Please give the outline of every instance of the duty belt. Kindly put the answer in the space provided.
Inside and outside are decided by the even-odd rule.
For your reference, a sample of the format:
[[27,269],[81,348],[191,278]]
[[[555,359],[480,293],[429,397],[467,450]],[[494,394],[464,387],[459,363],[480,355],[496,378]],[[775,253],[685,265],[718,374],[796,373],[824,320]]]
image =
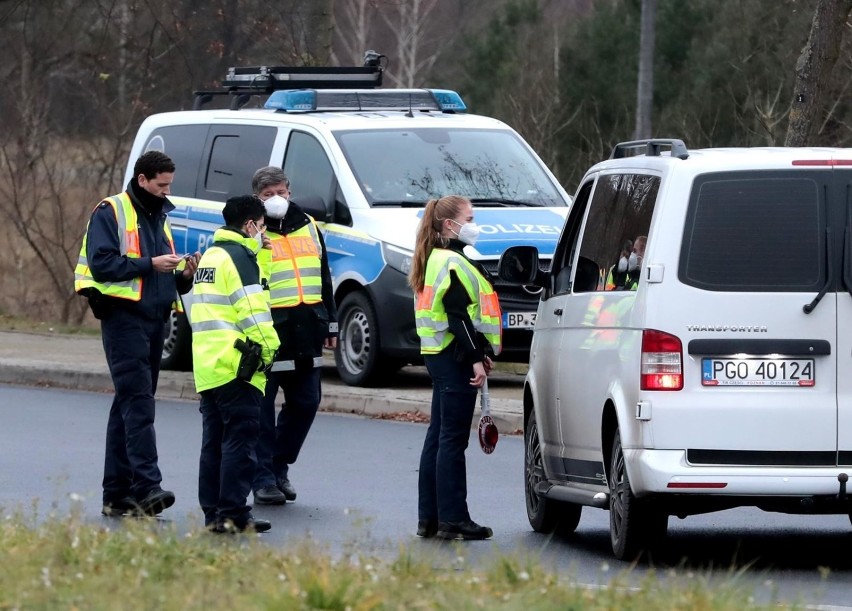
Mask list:
[[[295,370],[295,360],[284,360],[282,361],[275,361],[271,367],[270,371],[274,372],[279,371],[291,371]],[[314,368],[323,366],[324,361],[322,356],[312,358],[312,367]]]

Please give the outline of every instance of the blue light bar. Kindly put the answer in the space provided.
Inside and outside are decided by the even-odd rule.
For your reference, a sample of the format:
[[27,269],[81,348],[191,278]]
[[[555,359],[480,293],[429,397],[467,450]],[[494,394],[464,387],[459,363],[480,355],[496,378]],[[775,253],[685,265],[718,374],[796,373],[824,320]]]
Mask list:
[[434,89],[429,90],[442,111],[466,112],[467,108],[459,94],[453,90]]
[[447,113],[459,113],[466,112],[466,106],[457,92],[443,89],[380,89],[358,90],[353,89],[327,90],[302,89],[298,90],[280,90],[272,93],[265,104],[265,108],[292,113],[322,111],[439,111]]
[[317,110],[317,92],[314,90],[279,90],[272,93],[264,105],[264,108],[278,110],[283,110],[287,112],[308,112]]

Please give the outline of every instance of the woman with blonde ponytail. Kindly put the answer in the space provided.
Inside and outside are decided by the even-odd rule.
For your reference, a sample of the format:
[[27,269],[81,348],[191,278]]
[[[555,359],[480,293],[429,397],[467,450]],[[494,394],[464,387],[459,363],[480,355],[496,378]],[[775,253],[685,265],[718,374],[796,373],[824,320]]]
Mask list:
[[452,195],[428,201],[418,229],[409,282],[415,293],[415,317],[423,357],[433,383],[430,421],[421,455],[419,475],[418,536],[470,540],[491,538],[492,530],[473,521],[468,513],[465,454],[468,443],[478,389],[483,385],[492,367],[491,355],[499,354],[501,347],[501,315],[498,301],[485,269],[464,254],[464,246],[475,244],[479,231],[474,221],[472,203],[464,197]]

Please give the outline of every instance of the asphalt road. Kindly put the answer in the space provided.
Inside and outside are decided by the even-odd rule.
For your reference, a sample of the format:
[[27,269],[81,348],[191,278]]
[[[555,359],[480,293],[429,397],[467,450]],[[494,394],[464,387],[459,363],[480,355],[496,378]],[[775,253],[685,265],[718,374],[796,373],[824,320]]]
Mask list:
[[[494,528],[494,540],[450,545],[415,538],[417,462],[425,428],[422,424],[375,420],[335,414],[320,414],[291,477],[300,494],[296,502],[282,507],[256,507],[255,514],[273,521],[273,530],[259,537],[267,544],[283,548],[308,539],[336,555],[374,554],[387,559],[397,558],[402,544],[410,553],[427,555],[437,570],[455,568],[462,564],[486,564],[502,553],[534,558],[571,580],[594,585],[606,584],[617,574],[635,585],[652,569],[661,579],[734,581],[761,601],[780,601],[842,606],[848,603],[852,589],[852,527],[847,516],[791,516],[741,509],[670,521],[668,543],[659,556],[635,566],[612,559],[608,537],[608,513],[586,508],[575,536],[555,539],[530,531],[525,512],[522,479],[523,439],[504,435],[493,455],[481,454],[474,438],[468,451],[469,501],[473,518]],[[92,524],[120,527],[121,520],[100,517],[100,481],[102,474],[104,428],[111,398],[110,394],[0,386],[0,505],[4,514],[36,511],[40,519],[52,513],[63,515],[75,508]],[[201,520],[196,498],[197,466],[201,430],[197,404],[186,401],[160,401],[157,418],[158,446],[165,487],[176,492],[177,502],[158,523],[185,531],[199,528]]]

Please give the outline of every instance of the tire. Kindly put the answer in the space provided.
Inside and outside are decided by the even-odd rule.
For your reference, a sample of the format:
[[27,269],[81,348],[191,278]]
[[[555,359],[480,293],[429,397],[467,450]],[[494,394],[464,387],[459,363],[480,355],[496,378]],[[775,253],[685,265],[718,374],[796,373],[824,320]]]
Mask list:
[[362,292],[354,292],[345,296],[340,305],[339,312],[339,327],[338,344],[335,350],[335,363],[339,376],[348,386],[376,386],[388,382],[392,374],[401,366],[400,362],[382,358],[377,319],[375,309],[368,296]]
[[190,370],[192,365],[191,344],[191,328],[184,313],[179,313],[173,310],[165,324],[165,333],[161,364],[161,369],[183,371]]
[[610,536],[613,553],[619,560],[632,560],[664,538],[667,530],[668,515],[652,506],[647,500],[637,498],[633,495],[627,471],[620,436],[620,431],[616,430],[613,441],[608,481],[610,492]]
[[536,492],[537,485],[545,479],[539,436],[537,431],[535,411],[531,411],[525,430],[525,494],[528,519],[531,526],[536,532],[566,535],[573,533],[578,526],[583,506],[577,504],[561,502],[539,496]]

